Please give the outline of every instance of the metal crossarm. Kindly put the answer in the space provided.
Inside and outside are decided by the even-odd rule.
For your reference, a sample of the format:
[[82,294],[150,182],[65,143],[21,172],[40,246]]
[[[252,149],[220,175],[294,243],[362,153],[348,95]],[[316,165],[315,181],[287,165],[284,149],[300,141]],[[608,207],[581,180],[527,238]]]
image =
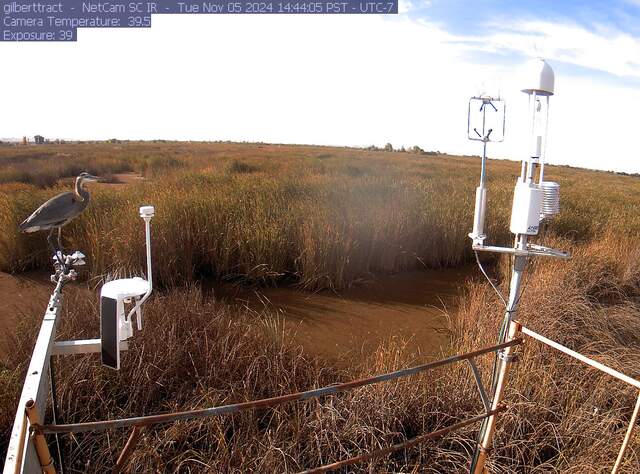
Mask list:
[[491,411],[491,401],[487,394],[483,384],[479,370],[473,359],[467,359],[476,383],[481,400],[487,413]]

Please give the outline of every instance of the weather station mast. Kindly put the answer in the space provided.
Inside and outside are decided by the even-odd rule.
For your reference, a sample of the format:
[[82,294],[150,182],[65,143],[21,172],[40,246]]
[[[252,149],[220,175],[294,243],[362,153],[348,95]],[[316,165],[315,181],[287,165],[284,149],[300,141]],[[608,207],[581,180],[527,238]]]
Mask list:
[[[544,180],[544,168],[547,141],[550,97],[554,94],[555,78],[553,70],[544,59],[534,59],[527,64],[525,70],[525,87],[520,90],[528,95],[528,127],[530,134],[522,162],[520,175],[515,185],[510,224],[510,230],[514,237],[514,247],[484,245],[487,238],[484,227],[487,204],[486,174],[487,164],[486,151],[487,143],[502,140],[493,139],[496,128],[488,128],[487,123],[502,124],[503,133],[505,108],[503,100],[485,96],[471,98],[469,104],[468,127],[468,139],[483,141],[480,183],[476,190],[473,231],[469,234],[479,267],[497,293],[505,307],[504,317],[499,332],[499,344],[514,339],[518,329],[515,317],[522,294],[522,279],[530,257],[540,257],[571,258],[568,253],[531,243],[530,239],[538,235],[541,223],[559,213],[560,207],[559,193],[560,187],[558,183]],[[513,262],[508,298],[504,298],[485,271],[479,259],[478,252],[488,252],[511,255]],[[509,367],[514,360],[513,347],[507,347],[499,352],[492,377],[491,407],[494,411],[501,405]],[[479,431],[478,440],[470,471],[474,474],[483,474],[488,451],[490,450],[495,430],[497,416],[493,414],[484,420]],[[479,127],[471,127],[474,120],[483,125]]]

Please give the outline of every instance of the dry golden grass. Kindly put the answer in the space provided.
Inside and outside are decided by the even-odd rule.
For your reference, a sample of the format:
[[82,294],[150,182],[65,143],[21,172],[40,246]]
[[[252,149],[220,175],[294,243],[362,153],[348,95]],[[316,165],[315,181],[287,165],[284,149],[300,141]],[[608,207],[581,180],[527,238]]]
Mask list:
[[[131,156],[131,168],[143,171],[148,178],[141,186],[97,189],[91,209],[66,231],[71,246],[86,250],[94,275],[135,268],[143,259],[142,232],[135,208],[144,202],[155,203],[154,240],[158,277],[168,287],[203,277],[242,278],[271,283],[290,278],[310,288],[347,286],[362,275],[425,266],[458,265],[466,260],[477,164],[476,159],[328,148],[219,144],[106,144],[78,148],[78,155]],[[416,362],[399,341],[381,347],[372,357],[340,370],[303,354],[271,318],[259,319],[206,300],[194,285],[157,295],[148,305],[145,333],[134,342],[119,375],[100,367],[95,358],[63,359],[58,366],[62,421],[71,422],[189,409],[283,394],[397,368]],[[211,420],[149,429],[132,460],[131,472],[290,472],[366,452],[443,426],[482,410],[467,366],[461,366],[398,382],[360,389],[345,395]],[[638,178],[551,167],[547,176],[562,183],[562,215],[545,230],[544,243],[574,251],[571,262],[537,261],[528,273],[519,319],[548,336],[638,378],[640,374],[640,246],[632,240],[640,230]],[[520,352],[506,395],[511,409],[500,418],[495,450],[491,456],[491,472],[606,472],[614,461],[637,393],[619,383],[530,340]],[[13,271],[45,265],[42,239],[16,234],[14,225],[54,190],[13,182],[0,188],[0,217],[4,231],[0,239],[0,266]],[[354,472],[465,472],[475,442],[476,425],[415,449],[354,468]],[[452,352],[463,352],[495,342],[502,314],[497,299],[485,282],[469,282],[459,313],[451,315]],[[1,364],[0,425],[6,438],[40,314],[24,319],[11,356]],[[127,435],[120,430],[109,435],[64,437],[64,452],[69,467],[80,472],[101,472],[110,469]],[[491,235],[504,243],[510,238],[505,230],[516,163],[490,162]],[[76,289],[69,294],[60,337],[89,337],[98,331],[94,298]],[[623,472],[640,472],[640,441],[636,435],[628,451]],[[504,259],[495,267],[504,287],[509,265]],[[141,164],[155,161],[173,163],[156,172]],[[486,379],[490,373],[491,358],[480,364]],[[0,161],[10,152],[0,148]]]
[[[117,374],[101,366],[94,356],[58,360],[59,399],[63,422],[77,422],[212,406],[279,395],[395,369],[416,362],[399,340],[381,347],[372,357],[339,371],[293,347],[275,319],[235,313],[223,305],[207,302],[196,287],[156,296],[147,307],[146,328],[124,356],[123,369]],[[360,389],[339,396],[202,421],[160,426],[147,430],[131,464],[130,472],[291,472],[356,455],[441,427],[482,411],[467,365],[459,365],[400,381]],[[621,383],[528,340],[513,368],[506,395],[510,410],[500,417],[496,442],[490,461],[491,472],[604,472],[610,469],[619,448],[637,393]],[[519,317],[530,326],[563,343],[632,376],[640,377],[640,329],[639,280],[640,246],[625,241],[619,252],[611,249],[618,239],[571,248],[576,254],[571,262],[538,261],[529,275]],[[354,468],[353,472],[466,472],[477,427],[473,426],[409,451]],[[459,314],[452,317],[452,352],[462,352],[494,343],[501,312],[495,296],[485,284],[471,283]],[[103,472],[111,468],[128,434],[120,429],[107,435],[82,435],[62,437],[67,467],[81,472]],[[8,431],[25,364],[36,333],[38,314],[24,322],[6,369],[0,398],[3,432]],[[60,336],[66,338],[88,337],[98,331],[93,298],[83,290],[70,290]],[[637,472],[640,468],[640,438],[633,438],[622,472]],[[487,379],[492,358],[485,356],[479,366]]]
[[[95,164],[88,170],[108,174],[125,168],[142,172],[147,179],[135,185],[94,189],[94,200],[86,213],[64,230],[68,247],[81,248],[88,255],[93,276],[138,266],[144,248],[138,245],[142,228],[136,214],[137,205],[153,203],[158,212],[154,224],[154,249],[164,262],[157,266],[156,281],[166,286],[207,277],[238,278],[262,282],[296,281],[306,288],[345,287],[365,275],[425,267],[456,266],[472,259],[466,235],[471,226],[478,159],[336,148],[245,144],[126,143],[90,145],[51,145],[24,149],[46,151],[51,157],[43,163],[55,162],[58,154],[81,166]],[[548,166],[547,177],[562,182],[563,214],[551,224],[550,232],[584,242],[606,229],[622,233],[640,232],[640,217],[635,210],[640,203],[637,178]],[[16,225],[47,198],[69,186],[69,182],[45,190],[28,183],[0,184],[0,270],[13,272],[49,266],[44,236],[19,235]],[[507,224],[512,184],[519,167],[513,162],[490,162],[490,234],[496,242],[508,242]],[[20,163],[21,147],[0,147],[0,163]],[[41,172],[48,176],[48,165]]]

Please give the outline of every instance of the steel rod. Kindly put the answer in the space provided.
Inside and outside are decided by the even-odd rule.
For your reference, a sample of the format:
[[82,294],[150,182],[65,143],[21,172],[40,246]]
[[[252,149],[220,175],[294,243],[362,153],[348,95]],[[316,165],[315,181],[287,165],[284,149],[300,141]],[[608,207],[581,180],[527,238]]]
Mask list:
[[334,394],[364,386],[396,379],[400,377],[410,376],[425,371],[472,358],[498,350],[514,346],[522,343],[522,339],[514,339],[514,340],[481,349],[464,354],[452,356],[447,358],[409,368],[367,378],[333,385],[307,391],[284,395],[276,397],[221,406],[179,412],[111,420],[70,424],[35,426],[35,430],[45,433],[74,433],[92,431],[101,431],[132,426],[148,426],[163,423],[225,415],[251,409],[266,408],[298,400],[306,400]]
[[117,460],[116,465],[112,472],[115,474],[121,472],[127,465],[130,457],[134,452],[140,438],[141,434],[142,428],[138,426],[134,426],[130,435],[120,455]]
[[[515,256],[514,265],[511,277],[509,298],[504,316],[505,332],[501,331],[499,343],[515,339],[519,329],[519,324],[515,323],[513,319],[518,307],[521,294],[520,289],[524,272],[526,268],[527,260],[521,256]],[[492,446],[498,416],[494,415],[483,421],[479,431],[478,442],[470,467],[470,474],[483,474],[488,453]],[[504,350],[503,357],[494,367],[494,371],[492,375],[492,405],[494,409],[501,404],[505,389],[513,349],[509,347]],[[518,234],[515,240],[515,249],[521,249],[526,248],[528,239],[526,235]]]
[[362,462],[387,455],[400,450],[409,448],[428,440],[436,438],[463,427],[480,421],[499,412],[506,410],[501,406],[491,411],[457,423],[452,425],[411,439],[391,446],[358,456],[319,467],[300,472],[299,474],[316,474],[339,469],[343,467]]
[[[33,442],[43,474],[55,474],[56,472],[53,459],[50,453],[44,434],[40,432],[34,433]],[[41,422],[42,419],[34,400],[30,400],[25,404],[27,417],[32,426],[37,425]]]
[[[49,380],[52,409],[52,420],[54,424],[57,424],[59,420],[57,396],[57,389],[55,375],[55,365],[52,355],[49,358]],[[63,456],[59,439],[59,435],[55,434],[56,453],[57,455],[59,467],[61,474],[64,474]]]
[[17,444],[17,449],[16,458],[14,466],[14,474],[18,474],[22,472],[22,467],[24,451],[27,429],[27,425],[28,417],[27,419],[26,408],[23,417],[21,427]]
[[640,390],[640,381],[632,378],[601,363],[587,357],[535,332],[523,326],[522,326],[520,331],[524,334],[531,337],[564,353],[610,375],[635,387]]
[[[492,405],[493,414],[487,418],[486,423],[485,432],[478,446],[477,452],[472,464],[472,472],[475,474],[482,474],[485,470],[484,468],[489,450],[491,450],[497,422],[496,410],[502,402],[507,381],[510,362],[512,355],[512,348],[510,347],[503,352],[504,359],[500,361],[500,366],[494,395]],[[507,340],[513,340],[518,330],[518,325],[511,320],[508,330]]]
[[616,474],[618,470],[622,463],[626,449],[631,438],[632,433],[640,411],[640,393],[639,393],[633,413],[631,418],[629,422],[628,428],[626,433],[617,458],[611,473]]

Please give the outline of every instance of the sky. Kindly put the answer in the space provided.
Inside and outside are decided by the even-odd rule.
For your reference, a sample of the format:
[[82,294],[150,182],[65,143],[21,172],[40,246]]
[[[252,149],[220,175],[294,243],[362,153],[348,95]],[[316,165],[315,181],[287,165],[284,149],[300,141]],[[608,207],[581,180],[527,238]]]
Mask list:
[[549,163],[640,173],[640,153],[636,148],[640,111],[640,0],[584,1],[400,0],[400,14],[391,16],[365,15],[156,15],[150,29],[80,29],[77,43],[0,43],[2,102],[0,137],[44,136],[50,138],[87,139],[159,139],[255,141],[348,146],[393,145],[464,154],[480,154],[481,144],[466,139],[468,97],[483,93],[502,95],[507,104],[505,142],[488,145],[492,157],[521,159],[527,148],[527,96],[522,91],[521,66],[530,58],[545,57],[556,73],[556,91],[551,99],[547,159]]

